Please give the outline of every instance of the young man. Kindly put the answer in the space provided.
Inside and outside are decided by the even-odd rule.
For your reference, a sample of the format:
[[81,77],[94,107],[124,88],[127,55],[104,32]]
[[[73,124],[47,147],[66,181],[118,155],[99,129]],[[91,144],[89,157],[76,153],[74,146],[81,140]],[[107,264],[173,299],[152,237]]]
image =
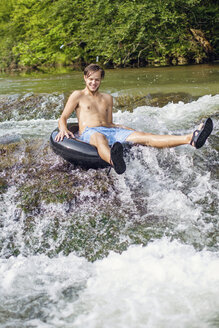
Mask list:
[[64,137],[69,138],[75,136],[67,128],[67,119],[75,109],[78,120],[80,140],[90,143],[96,147],[101,158],[105,161],[112,165],[117,173],[120,174],[125,173],[126,167],[123,157],[123,151],[122,142],[128,142],[159,148],[174,147],[186,144],[190,144],[198,149],[203,146],[208,137],[212,133],[213,125],[212,120],[209,118],[192,134],[182,136],[168,135],[156,135],[148,133],[136,131],[127,127],[113,123],[112,110],[113,112],[113,99],[111,95],[99,92],[101,81],[104,77],[104,70],[99,66],[95,64],[91,64],[84,69],[84,80],[86,85],[84,90],[74,91],[69,98],[62,114],[59,120],[59,132],[56,137],[56,141],[62,141]]

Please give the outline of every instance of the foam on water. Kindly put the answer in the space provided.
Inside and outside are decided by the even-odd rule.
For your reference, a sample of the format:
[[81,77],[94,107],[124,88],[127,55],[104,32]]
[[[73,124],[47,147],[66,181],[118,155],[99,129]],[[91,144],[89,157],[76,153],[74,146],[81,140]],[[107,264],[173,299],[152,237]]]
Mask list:
[[[22,159],[25,155],[25,146],[19,150],[17,165],[11,166],[11,181],[6,192],[1,195],[0,238],[1,253],[0,266],[0,324],[2,328],[14,327],[19,328],[43,327],[80,328],[128,328],[204,328],[217,327],[219,323],[219,297],[218,220],[219,192],[217,176],[218,155],[217,148],[213,145],[219,127],[217,117],[219,102],[218,96],[208,95],[188,104],[181,103],[167,105],[162,108],[144,107],[136,108],[133,113],[125,112],[118,112],[114,114],[116,122],[141,130],[159,133],[175,133],[180,134],[191,132],[203,118],[212,115],[215,127],[210,141],[200,150],[185,146],[174,149],[165,149],[159,150],[141,146],[134,146],[126,156],[127,170],[123,176],[117,176],[112,170],[110,178],[106,178],[104,171],[98,174],[93,171],[65,170],[67,178],[83,183],[81,189],[76,189],[77,197],[70,202],[48,203],[42,201],[38,210],[29,216],[23,212],[19,202],[19,185],[30,179],[29,185],[34,181],[25,166],[19,177],[16,171],[22,163]],[[57,125],[57,120],[32,119],[18,122],[11,120],[0,124],[0,137],[4,139],[6,134],[10,143],[13,139],[38,137],[48,140],[50,133]],[[40,161],[48,163],[48,170],[63,168],[65,164],[55,155],[42,156],[37,164],[40,169]],[[105,178],[109,193],[103,198],[101,192],[92,187],[93,181]],[[76,251],[64,256],[61,246],[70,247],[76,233]],[[91,247],[94,253],[100,253],[99,259],[92,264],[85,259]],[[98,216],[101,209],[105,209],[106,205],[111,209],[109,217],[102,218]],[[16,257],[11,256],[14,249],[23,255]],[[9,173],[5,170],[2,177],[7,178]],[[115,251],[106,256],[111,248]]]
[[[195,126],[202,118],[216,114],[219,108],[219,95],[212,96],[210,95],[206,95],[193,102],[186,104],[182,102],[176,103],[170,103],[162,108],[158,107],[144,106],[136,108],[132,113],[126,111],[124,112],[119,111],[113,114],[115,123],[123,124],[131,127],[135,129],[160,134],[178,132],[185,133],[185,131],[193,131]],[[47,135],[57,126],[57,120],[51,119],[52,120],[38,118],[34,119],[28,119],[28,110],[26,113],[27,120],[16,120],[16,117],[4,122],[0,122],[0,138],[6,134],[12,135],[15,134],[34,135],[38,136]],[[73,118],[68,121],[70,122],[74,122],[77,120]]]
[[198,123],[202,117],[207,117],[213,115],[218,112],[219,106],[219,95],[211,96],[210,94],[205,96],[201,97],[196,101],[191,102],[186,104],[182,102],[176,103],[170,103],[163,107],[163,108],[147,106],[144,106],[136,108],[133,113],[130,113],[118,111],[114,116],[115,122],[126,125],[138,130],[155,133],[165,133],[169,134],[171,130],[172,131],[190,129],[191,132],[194,128],[194,123]]
[[[24,257],[20,256],[16,258],[12,257],[7,260],[0,260],[0,305],[0,319],[1,327],[44,327],[47,321],[52,322],[54,317],[63,315],[69,303],[74,302],[78,297],[79,290],[83,289],[90,274],[90,264],[82,258],[76,257],[73,253],[67,257],[61,255],[57,258],[50,259],[44,255]],[[58,324],[53,327],[59,327]]]
[[[33,119],[35,120],[29,120],[15,121],[13,120],[4,122],[0,122],[0,142],[4,142],[4,139],[8,137],[9,136],[13,136],[30,137],[28,136],[47,137],[56,127],[57,129],[57,120]],[[71,119],[70,118],[69,123],[74,122],[76,122],[76,119]]]
[[88,280],[87,287],[82,294],[79,301],[85,303],[89,312],[79,316],[75,323],[75,327],[162,327],[205,327],[217,317],[219,302],[217,294],[219,285],[219,279],[218,275],[219,263],[217,256],[204,251],[198,254],[191,246],[183,246],[178,243],[164,239],[150,244],[143,249],[139,246],[131,247],[121,255],[112,253],[109,257],[95,264],[95,276]]
[[[112,328],[122,327],[136,328],[145,327],[149,328],[194,327],[216,327],[219,319],[218,309],[219,305],[218,293],[219,283],[219,263],[218,254],[206,251],[196,252],[192,246],[182,245],[176,241],[171,241],[166,238],[149,243],[146,247],[133,246],[121,254],[112,253],[106,258],[92,264],[83,259],[71,254],[67,257],[60,255],[56,258],[50,259],[44,255],[12,258],[5,260],[1,260],[0,271],[0,291],[1,327],[6,327],[6,320],[9,325],[16,321],[16,327],[72,327],[76,328],[93,327]],[[7,321],[6,315],[10,315],[11,319]]]

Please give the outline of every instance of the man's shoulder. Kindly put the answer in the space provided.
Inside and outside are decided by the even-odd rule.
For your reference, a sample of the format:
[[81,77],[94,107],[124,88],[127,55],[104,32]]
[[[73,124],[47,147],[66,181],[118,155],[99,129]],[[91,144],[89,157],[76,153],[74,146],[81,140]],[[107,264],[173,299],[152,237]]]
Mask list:
[[76,90],[72,92],[69,98],[69,100],[73,102],[77,101],[81,100],[80,99],[83,95],[83,90]]
[[79,97],[84,95],[84,94],[83,90],[74,90],[71,95],[71,96],[75,97]]
[[105,93],[101,93],[101,96],[105,99],[109,101],[111,101],[113,98],[111,94]]

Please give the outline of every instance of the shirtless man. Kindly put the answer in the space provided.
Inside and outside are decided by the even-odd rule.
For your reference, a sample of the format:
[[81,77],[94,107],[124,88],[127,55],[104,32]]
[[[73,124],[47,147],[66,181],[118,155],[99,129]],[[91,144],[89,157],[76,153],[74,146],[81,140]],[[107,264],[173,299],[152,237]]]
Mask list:
[[86,86],[83,90],[75,91],[70,95],[63,112],[59,120],[59,132],[55,139],[57,142],[62,141],[64,137],[69,138],[75,136],[67,128],[67,120],[75,109],[79,125],[80,140],[90,143],[96,147],[101,158],[112,166],[118,174],[123,174],[127,168],[123,159],[123,150],[122,143],[126,142],[159,148],[172,147],[189,144],[197,148],[202,147],[208,137],[211,133],[213,128],[212,120],[209,118],[192,134],[182,136],[170,135],[155,135],[150,133],[140,132],[124,126],[113,123],[112,110],[113,112],[113,98],[111,95],[99,92],[101,81],[104,77],[104,70],[95,64],[91,64],[84,69],[84,79]]

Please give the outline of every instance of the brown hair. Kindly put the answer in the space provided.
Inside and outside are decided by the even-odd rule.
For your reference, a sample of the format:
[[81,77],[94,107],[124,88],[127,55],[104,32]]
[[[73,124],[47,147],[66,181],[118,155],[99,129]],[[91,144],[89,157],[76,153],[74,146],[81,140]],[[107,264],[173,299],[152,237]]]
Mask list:
[[84,72],[84,76],[85,76],[89,77],[92,72],[95,72],[100,71],[101,73],[101,78],[103,79],[105,75],[105,72],[104,71],[99,65],[95,64],[92,64],[88,65],[86,68],[85,66]]

